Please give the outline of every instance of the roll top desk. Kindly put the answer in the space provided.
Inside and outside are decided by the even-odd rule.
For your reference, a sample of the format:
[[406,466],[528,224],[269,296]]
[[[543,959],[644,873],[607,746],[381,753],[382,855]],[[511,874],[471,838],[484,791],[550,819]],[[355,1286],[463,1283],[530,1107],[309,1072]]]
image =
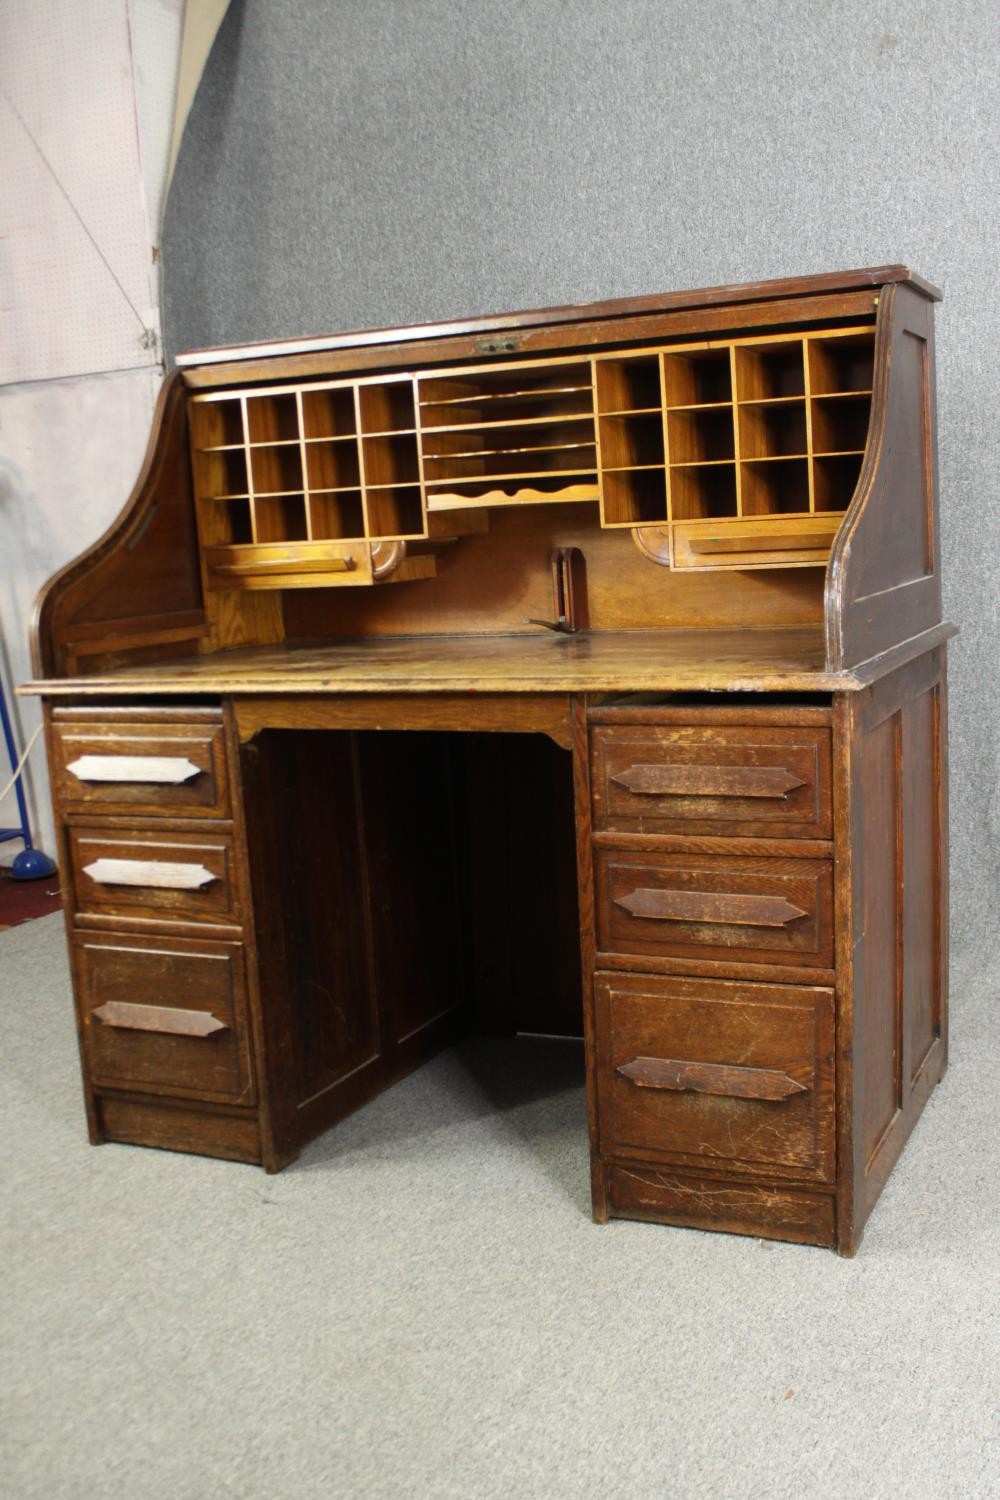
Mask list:
[[90,1136],[283,1168],[312,1137],[470,1029],[584,1036],[594,1213],[829,1245],[848,1255],[946,1060],[945,640],[939,576],[931,286],[902,266],[847,273],[187,355],[165,385],[137,488],[113,528],[42,591],[34,625],[35,692],[43,694]]

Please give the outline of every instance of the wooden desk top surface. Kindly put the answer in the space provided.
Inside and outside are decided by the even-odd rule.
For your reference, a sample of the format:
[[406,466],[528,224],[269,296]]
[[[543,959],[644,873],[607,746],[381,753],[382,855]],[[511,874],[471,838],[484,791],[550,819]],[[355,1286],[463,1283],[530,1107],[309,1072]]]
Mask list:
[[761,692],[856,691],[898,664],[954,635],[955,628],[944,624],[864,666],[841,673],[826,672],[822,628],[816,624],[780,628],[689,630],[562,635],[542,630],[532,635],[401,637],[249,648],[66,679],[35,680],[18,691],[54,697],[131,697],[146,694],[169,695],[400,693],[601,693],[698,691]]

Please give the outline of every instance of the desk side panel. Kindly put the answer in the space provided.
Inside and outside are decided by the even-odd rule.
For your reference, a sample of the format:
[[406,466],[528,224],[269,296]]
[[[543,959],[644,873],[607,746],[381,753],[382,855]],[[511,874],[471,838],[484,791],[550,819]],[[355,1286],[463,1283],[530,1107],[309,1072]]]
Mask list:
[[924,655],[862,693],[839,699],[836,711],[837,768],[836,777],[838,896],[838,1107],[839,1152],[838,1249],[849,1255],[858,1247],[866,1221],[933,1088],[945,1072],[947,1049],[947,835],[945,666],[943,648]]
[[187,446],[186,397],[178,375],[166,380],[158,401],[146,456],[135,486],[120,515],[100,540],[46,583],[36,603],[32,632],[33,667],[38,676],[74,675],[87,671],[92,662],[123,658],[125,651],[141,652],[138,661],[180,656],[196,650],[205,630]]
[[884,288],[878,313],[873,402],[867,449],[855,499],[834,542],[827,577],[825,602],[828,669],[843,670],[875,657],[939,623],[942,617],[937,476],[933,303],[909,285]]

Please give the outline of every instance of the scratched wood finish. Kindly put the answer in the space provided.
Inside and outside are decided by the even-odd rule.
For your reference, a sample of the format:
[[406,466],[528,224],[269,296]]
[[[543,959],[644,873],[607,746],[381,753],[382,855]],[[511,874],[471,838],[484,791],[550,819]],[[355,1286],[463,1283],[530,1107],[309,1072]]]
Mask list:
[[833,884],[831,863],[820,861],[656,853],[634,854],[599,847],[594,853],[597,894],[597,944],[603,966],[628,967],[630,956],[713,959],[778,964],[785,962],[822,969],[833,968]]
[[[831,1183],[835,1177],[834,997],[829,989],[737,984],[598,972],[596,980],[599,1132],[602,1153],[612,1160],[659,1160],[687,1167],[716,1169],[747,1176],[770,1174]],[[667,1065],[672,1081],[684,1065],[696,1065],[692,1078],[711,1087],[677,1087],[675,1081],[648,1086],[650,1059]],[[779,1093],[771,1080],[754,1094],[739,1069],[788,1077]],[[640,1058],[646,1066],[639,1081],[634,1068]]]
[[829,838],[832,826],[829,730],[807,726],[797,729],[778,727],[704,725],[657,725],[652,711],[643,726],[595,726],[592,738],[595,827],[613,832],[708,834],[719,836]]
[[101,855],[83,867],[83,873],[98,886],[148,887],[169,890],[201,890],[219,878],[200,863],[105,856]]
[[67,771],[83,784],[106,782],[133,783],[152,785],[177,785],[193,779],[200,774],[200,769],[185,756],[117,755],[84,754],[67,764]]
[[790,901],[785,896],[725,893],[715,891],[640,889],[616,899],[616,903],[633,916],[655,921],[704,924],[725,927],[782,928],[808,914]]
[[162,666],[26,684],[21,691],[78,702],[98,697],[105,706],[149,693],[189,700],[196,694],[251,696],[262,692],[306,695],[468,693],[570,693],[603,694],[728,692],[785,693],[862,690],[881,675],[956,634],[955,627],[943,625],[865,668],[832,674],[823,669],[821,631],[814,626],[734,631],[719,629],[619,632],[578,637],[553,635],[398,638],[294,648],[248,648]]
[[723,1097],[782,1100],[793,1094],[807,1091],[807,1086],[780,1068],[753,1068],[742,1065],[709,1063],[656,1057],[636,1057],[616,1068],[618,1073],[640,1087],[717,1095]]
[[699,1176],[653,1165],[610,1163],[607,1169],[609,1212],[613,1216],[832,1248],[836,1241],[835,1205],[829,1194]]
[[532,635],[376,639],[296,649],[248,649],[179,662],[170,666],[44,683],[45,696],[127,698],[142,690],[164,695],[285,693],[300,694],[471,692],[576,692],[589,693],[699,691],[724,688],[730,691],[813,691],[858,685],[824,673],[821,630],[817,626],[802,625],[785,629],[747,631],[701,630],[618,632],[577,637],[541,632]]

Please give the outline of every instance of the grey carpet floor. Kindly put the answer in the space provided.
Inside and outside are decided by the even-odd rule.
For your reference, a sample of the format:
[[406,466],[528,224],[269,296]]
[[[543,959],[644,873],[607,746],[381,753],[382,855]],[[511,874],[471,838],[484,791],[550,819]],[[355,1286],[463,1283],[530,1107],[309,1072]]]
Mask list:
[[885,1194],[854,1262],[820,1250],[622,1222],[599,1228],[590,1223],[580,1047],[550,1042],[473,1043],[434,1062],[318,1142],[277,1179],[246,1166],[85,1142],[61,919],[52,916],[0,935],[0,995],[3,1018],[3,1495],[58,1500],[329,1497],[721,1497],[982,1497],[1000,1494],[997,1091],[996,988],[981,975],[956,979],[953,1061]]

